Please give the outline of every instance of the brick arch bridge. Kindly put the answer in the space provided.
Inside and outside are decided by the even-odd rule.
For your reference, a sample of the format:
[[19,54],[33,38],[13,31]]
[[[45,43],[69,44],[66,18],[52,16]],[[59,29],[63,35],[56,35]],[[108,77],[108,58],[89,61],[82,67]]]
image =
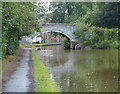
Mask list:
[[64,35],[70,39],[71,44],[71,48],[74,48],[75,44],[77,40],[75,38],[74,34],[72,32],[75,30],[76,26],[72,24],[58,23],[47,23],[41,26],[43,27],[41,29],[42,33],[49,32],[53,31],[51,32],[57,32]]

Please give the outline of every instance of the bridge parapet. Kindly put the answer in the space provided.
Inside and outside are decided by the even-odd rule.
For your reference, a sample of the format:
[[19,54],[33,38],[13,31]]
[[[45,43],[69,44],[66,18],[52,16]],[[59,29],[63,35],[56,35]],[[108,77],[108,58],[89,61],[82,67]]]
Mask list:
[[43,31],[41,32],[52,32],[50,31],[55,32],[61,33],[68,37],[71,41],[76,41],[75,38],[74,34],[72,33],[75,29],[77,27],[73,24],[59,23],[45,23],[47,24],[43,25],[41,30]]
[[69,38],[71,42],[71,48],[75,49],[74,48],[77,40],[75,38],[75,34],[74,36],[73,32],[76,28],[76,25],[74,24],[58,23],[47,23],[43,25],[41,31],[43,32],[41,33],[49,32],[53,31],[51,32],[57,32],[62,34]]

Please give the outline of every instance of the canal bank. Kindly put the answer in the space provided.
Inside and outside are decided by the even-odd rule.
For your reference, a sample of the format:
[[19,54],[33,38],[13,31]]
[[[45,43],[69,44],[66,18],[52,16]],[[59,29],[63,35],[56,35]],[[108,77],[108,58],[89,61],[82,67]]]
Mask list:
[[50,75],[47,69],[43,63],[42,63],[38,57],[38,56],[35,50],[32,50],[32,54],[33,68],[33,73],[35,84],[34,83],[35,89],[34,87],[34,92],[58,92],[59,91],[56,83],[54,82],[50,79]]
[[52,42],[54,43],[51,42],[50,43],[46,43],[38,44],[33,44],[32,47],[36,47],[43,46],[52,46],[57,45],[61,45],[61,43],[56,43]]

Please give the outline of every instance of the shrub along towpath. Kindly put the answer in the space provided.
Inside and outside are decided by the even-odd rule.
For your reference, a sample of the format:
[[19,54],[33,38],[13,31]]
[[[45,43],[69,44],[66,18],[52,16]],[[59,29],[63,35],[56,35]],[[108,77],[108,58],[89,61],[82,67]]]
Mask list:
[[6,81],[3,88],[3,92],[31,92],[30,89],[31,85],[31,81],[29,77],[30,77],[31,73],[30,75],[30,69],[29,65],[30,59],[30,54],[31,48],[24,48],[24,52],[22,53],[22,57],[19,64],[16,69],[12,74],[9,80]]

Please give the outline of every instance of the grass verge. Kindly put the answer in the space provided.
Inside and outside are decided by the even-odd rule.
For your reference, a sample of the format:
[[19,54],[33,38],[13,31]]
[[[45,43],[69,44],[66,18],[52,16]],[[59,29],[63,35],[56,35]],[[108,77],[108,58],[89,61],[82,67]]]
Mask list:
[[29,48],[24,45],[20,44],[19,47],[20,48]]
[[58,92],[58,89],[57,84],[50,79],[50,75],[47,69],[44,64],[40,61],[36,52],[34,51],[36,50],[32,50],[32,54],[33,66],[34,66],[33,69],[33,74],[35,83],[35,87],[34,91],[37,92]]
[[46,46],[57,45],[61,45],[61,43],[53,43],[52,42],[48,43],[38,44],[33,44],[32,47],[41,46]]

